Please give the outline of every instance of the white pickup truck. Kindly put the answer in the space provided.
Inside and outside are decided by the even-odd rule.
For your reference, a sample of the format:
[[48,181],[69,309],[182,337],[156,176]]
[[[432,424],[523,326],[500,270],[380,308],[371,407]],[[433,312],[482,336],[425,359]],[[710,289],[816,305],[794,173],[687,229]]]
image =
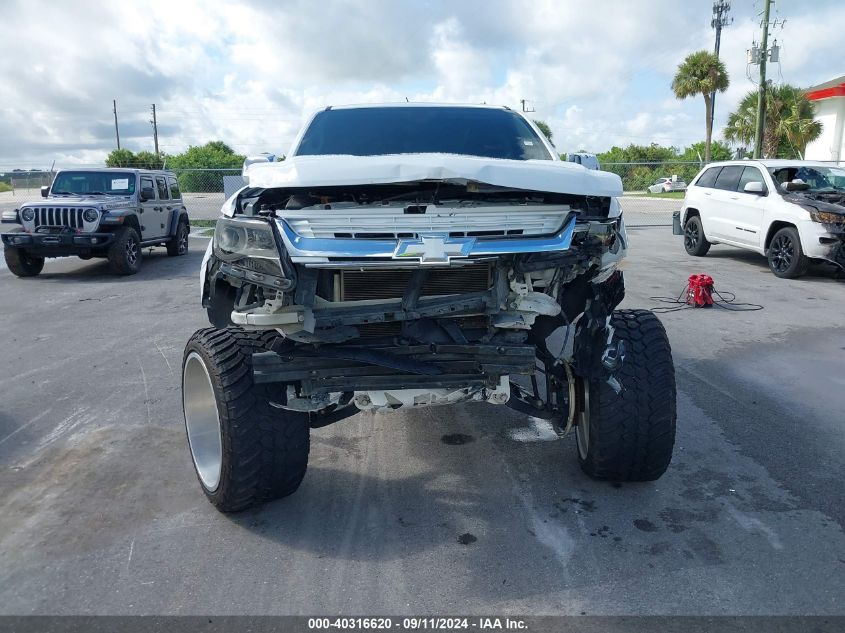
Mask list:
[[617,197],[623,193],[619,176],[560,160],[538,129],[521,114],[505,107],[406,104],[326,108],[315,115],[301,132],[284,162],[250,164],[244,173],[248,185],[226,202],[201,269],[202,299],[214,327],[197,331],[186,345],[183,367],[184,413],[191,453],[202,490],[221,511],[236,511],[295,491],[306,473],[310,431],[360,412],[481,401],[550,420],[561,435],[574,428],[580,466],[590,477],[618,481],[654,480],[664,473],[672,456],[676,418],[674,368],[665,329],[651,312],[616,309],[625,294],[620,264],[628,242]]

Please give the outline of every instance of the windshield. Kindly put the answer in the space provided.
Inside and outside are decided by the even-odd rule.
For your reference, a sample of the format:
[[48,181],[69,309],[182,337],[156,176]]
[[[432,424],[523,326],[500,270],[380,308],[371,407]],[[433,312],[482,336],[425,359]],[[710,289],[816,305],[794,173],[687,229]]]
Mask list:
[[797,191],[807,191],[816,192],[826,190],[845,190],[845,169],[838,167],[819,166],[815,165],[807,166],[794,166],[770,168],[770,173],[774,181],[783,189],[784,184],[798,179],[808,186]]
[[443,153],[515,160],[551,160],[551,156],[540,139],[528,123],[516,113],[503,109],[459,107],[387,107],[326,110],[317,114],[306,131],[295,155],[344,155],[367,156],[419,153]]
[[52,194],[115,195],[132,195],[135,191],[135,175],[131,173],[86,171],[62,171],[56,177],[51,188]]

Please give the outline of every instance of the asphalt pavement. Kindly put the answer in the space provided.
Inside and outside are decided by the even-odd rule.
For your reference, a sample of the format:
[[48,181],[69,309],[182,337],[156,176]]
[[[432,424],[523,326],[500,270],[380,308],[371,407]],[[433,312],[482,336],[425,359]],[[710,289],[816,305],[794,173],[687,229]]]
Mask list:
[[514,410],[481,404],[386,414],[362,414],[312,433],[311,461],[305,482],[294,496],[237,515],[221,515],[204,499],[192,469],[183,429],[179,381],[182,350],[191,333],[207,323],[199,302],[197,274],[206,240],[193,240],[188,256],[169,259],[160,248],[146,258],[138,276],[112,277],[104,261],[50,260],[38,278],[18,279],[0,268],[0,613],[5,614],[686,614],[845,614],[845,473],[843,283],[829,266],[814,267],[803,280],[779,280],[769,273],[762,257],[718,245],[703,259],[689,258],[667,227],[630,230],[631,254],[626,263],[627,307],[666,306],[652,296],[677,296],[690,273],[708,272],[718,288],[765,309],[751,312],[691,308],[662,315],[673,347],[679,391],[678,432],[674,459],[665,477],[654,483],[616,485],[589,481],[578,469],[573,438],[551,441],[545,430]]

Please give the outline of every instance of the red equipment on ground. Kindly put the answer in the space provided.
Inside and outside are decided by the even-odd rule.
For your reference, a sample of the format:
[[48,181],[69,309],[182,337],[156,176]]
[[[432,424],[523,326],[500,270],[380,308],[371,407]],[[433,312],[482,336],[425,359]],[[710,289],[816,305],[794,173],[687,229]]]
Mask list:
[[694,274],[689,277],[687,290],[686,303],[694,307],[709,307],[713,305],[713,291],[714,281],[709,275],[703,274]]

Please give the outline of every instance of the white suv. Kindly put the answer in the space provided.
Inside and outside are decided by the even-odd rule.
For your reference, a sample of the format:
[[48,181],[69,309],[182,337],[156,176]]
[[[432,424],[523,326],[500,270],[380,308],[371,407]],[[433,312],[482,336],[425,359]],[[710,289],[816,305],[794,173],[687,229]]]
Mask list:
[[688,188],[680,214],[686,251],[691,255],[704,256],[712,244],[719,243],[752,250],[766,256],[771,270],[777,277],[794,278],[805,273],[812,259],[824,259],[845,268],[845,168],[836,165],[792,160],[747,160],[713,163],[703,169]]

